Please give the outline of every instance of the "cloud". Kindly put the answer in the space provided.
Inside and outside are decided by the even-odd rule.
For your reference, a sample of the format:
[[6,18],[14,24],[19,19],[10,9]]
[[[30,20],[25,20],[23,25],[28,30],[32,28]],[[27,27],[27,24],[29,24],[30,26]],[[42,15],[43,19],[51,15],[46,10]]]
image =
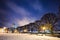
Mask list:
[[22,20],[16,19],[16,20],[18,24],[18,26],[21,26],[26,25],[32,22],[34,22],[33,18],[32,21],[30,18],[30,20],[27,18],[23,18]]
[[22,16],[22,19],[20,18],[15,17],[13,20],[15,22],[17,23],[15,24],[19,24],[17,25],[22,26],[30,23],[35,21],[35,18],[31,17],[31,13],[24,8],[20,7],[22,6],[17,6],[15,3],[9,2],[11,3],[7,3],[8,7],[9,7],[16,13]]
[[[19,25],[20,26],[22,26],[30,23],[35,21],[36,19],[36,17],[32,17],[32,13],[27,10],[25,9],[27,8],[24,8],[20,6],[19,7],[16,3],[12,2],[8,2],[8,0],[5,4],[12,10],[10,11],[5,10],[7,11],[3,10],[0,11],[4,13],[6,14],[7,14],[7,15],[9,19],[8,19],[10,23],[5,23],[8,25],[12,25],[10,24],[15,23]],[[34,8],[34,10],[41,10],[41,7],[39,3],[37,3],[39,2],[35,0],[35,2],[32,2],[32,3],[27,0],[28,4]],[[13,10],[14,13],[12,13]],[[18,17],[17,18],[17,16],[18,16]],[[22,18],[22,19],[21,20],[21,18]]]
[[27,10],[23,8],[20,6],[15,5],[17,4],[10,2],[12,3],[7,3],[10,8],[16,13],[18,13],[23,16],[27,16],[31,14],[27,11],[25,11]]

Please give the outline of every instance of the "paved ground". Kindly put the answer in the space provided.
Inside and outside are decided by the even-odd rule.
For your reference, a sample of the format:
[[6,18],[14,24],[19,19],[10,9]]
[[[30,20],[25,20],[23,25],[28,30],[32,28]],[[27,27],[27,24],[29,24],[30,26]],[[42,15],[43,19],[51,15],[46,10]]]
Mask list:
[[60,38],[54,37],[45,36],[41,36],[30,34],[18,34],[6,33],[0,33],[0,40],[60,40]]

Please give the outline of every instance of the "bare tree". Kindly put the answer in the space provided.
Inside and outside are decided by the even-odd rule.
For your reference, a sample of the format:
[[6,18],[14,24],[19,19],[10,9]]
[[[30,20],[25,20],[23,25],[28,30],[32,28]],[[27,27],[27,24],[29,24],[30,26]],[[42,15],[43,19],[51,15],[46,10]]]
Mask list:
[[44,25],[49,24],[50,24],[50,26],[46,25],[52,30],[50,30],[52,33],[54,25],[57,21],[57,16],[53,13],[48,13],[44,15],[41,19],[41,21],[42,21]]

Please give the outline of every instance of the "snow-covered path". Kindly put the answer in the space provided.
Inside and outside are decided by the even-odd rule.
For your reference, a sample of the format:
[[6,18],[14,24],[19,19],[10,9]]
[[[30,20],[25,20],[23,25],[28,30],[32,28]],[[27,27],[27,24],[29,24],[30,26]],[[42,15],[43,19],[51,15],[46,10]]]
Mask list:
[[18,34],[6,33],[0,33],[0,40],[60,40],[60,38],[54,37],[42,36],[35,35],[27,34]]

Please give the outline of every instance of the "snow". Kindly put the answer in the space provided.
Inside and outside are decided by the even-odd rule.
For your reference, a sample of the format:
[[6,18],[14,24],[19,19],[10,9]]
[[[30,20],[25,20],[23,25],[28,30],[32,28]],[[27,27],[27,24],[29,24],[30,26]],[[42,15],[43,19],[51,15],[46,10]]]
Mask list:
[[19,33],[0,33],[0,40],[60,40],[60,38],[48,36],[41,36],[33,34],[29,34]]

